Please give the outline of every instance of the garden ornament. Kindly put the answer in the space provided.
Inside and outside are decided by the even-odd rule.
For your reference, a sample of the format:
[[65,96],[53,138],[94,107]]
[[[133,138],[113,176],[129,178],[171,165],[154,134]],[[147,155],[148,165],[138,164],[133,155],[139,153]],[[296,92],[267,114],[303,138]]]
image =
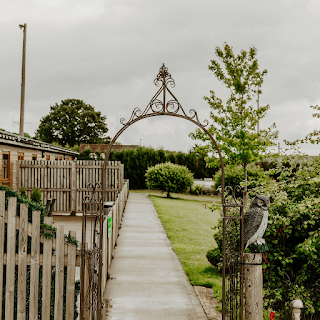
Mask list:
[[255,197],[252,201],[249,208],[246,212],[244,216],[244,251],[249,245],[254,244],[260,247],[266,246],[265,241],[263,238],[267,225],[268,221],[268,208],[270,204],[270,197],[261,195],[255,195]]
[[292,301],[291,300],[290,304],[289,304],[292,311],[292,320],[300,320],[301,310],[304,306],[302,301],[299,299],[297,299]]

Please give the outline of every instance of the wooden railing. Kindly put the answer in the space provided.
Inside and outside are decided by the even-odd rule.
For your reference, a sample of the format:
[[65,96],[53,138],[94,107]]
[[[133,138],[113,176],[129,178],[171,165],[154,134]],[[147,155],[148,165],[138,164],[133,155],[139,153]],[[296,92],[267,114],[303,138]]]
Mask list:
[[[128,197],[129,191],[129,179],[124,184],[122,189],[112,207],[108,215],[105,220],[103,227],[104,228],[103,232],[104,236],[103,240],[102,259],[103,263],[102,274],[102,297],[106,288],[108,278],[109,270],[114,252],[115,247],[121,225],[122,218]],[[111,227],[108,234],[108,218],[110,219],[111,216]]]

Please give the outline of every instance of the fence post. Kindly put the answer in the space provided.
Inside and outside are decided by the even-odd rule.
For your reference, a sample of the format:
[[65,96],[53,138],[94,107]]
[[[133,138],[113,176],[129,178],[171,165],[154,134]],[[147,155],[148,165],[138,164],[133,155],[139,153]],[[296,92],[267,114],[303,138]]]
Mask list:
[[7,257],[6,278],[5,301],[5,315],[7,319],[14,319],[14,302],[15,280],[15,259],[16,237],[16,208],[17,198],[10,197],[8,203],[8,212],[7,235]]
[[75,215],[76,211],[76,201],[77,189],[76,191],[77,185],[77,180],[76,167],[76,163],[77,162],[73,161],[71,163],[71,186],[70,184],[71,190],[71,200],[70,207],[71,215]]
[[[75,280],[75,274],[76,252],[76,245],[69,243],[68,246],[68,258],[67,275],[66,296],[66,312],[65,319],[68,320],[73,320],[74,318],[74,308]],[[74,231],[69,231],[69,235],[74,238],[76,238],[76,232]]]
[[[52,264],[52,239],[48,239],[44,238],[43,251],[43,262],[42,293],[42,301],[46,302],[47,303],[42,303],[42,320],[50,320],[50,308],[51,306],[49,302],[51,298],[51,286]],[[53,223],[53,218],[51,217],[45,217],[44,219],[44,223],[50,225],[54,224]]]
[[56,238],[56,257],[55,290],[55,294],[54,317],[55,320],[63,320],[63,298],[64,298],[63,294],[64,288],[63,289],[64,283],[64,241],[65,241],[64,236],[64,225],[57,225]]
[[26,295],[27,273],[26,275],[27,269],[27,246],[28,236],[27,232],[28,228],[28,204],[20,204],[20,214],[19,243],[19,247],[18,274],[18,278],[17,301],[17,319],[22,320],[26,319]]
[[262,295],[263,289],[262,264],[262,253],[244,253],[245,285],[245,293],[246,297],[245,302],[245,320],[263,320],[263,299]]
[[32,211],[32,232],[31,255],[31,265],[30,288],[30,295],[29,318],[31,319],[37,319],[38,315],[38,298],[39,276],[39,267],[40,245],[40,211]]

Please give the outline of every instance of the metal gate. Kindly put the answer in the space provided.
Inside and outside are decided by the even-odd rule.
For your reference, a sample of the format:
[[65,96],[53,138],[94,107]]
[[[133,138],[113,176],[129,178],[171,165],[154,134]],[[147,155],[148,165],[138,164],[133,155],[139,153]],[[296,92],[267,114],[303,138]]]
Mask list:
[[241,189],[239,186],[231,187],[227,186],[225,189],[225,194],[223,206],[223,278],[222,290],[223,304],[223,320],[243,320],[243,231],[244,227],[243,222],[243,199],[241,196]]
[[[182,118],[193,123],[206,133],[215,147],[219,156],[221,166],[222,178],[222,186],[221,201],[223,208],[223,319],[242,320],[243,306],[243,281],[242,270],[243,248],[243,204],[239,202],[236,195],[237,188],[227,188],[225,193],[224,176],[224,162],[218,144],[206,127],[209,123],[207,119],[200,123],[196,110],[192,109],[187,114],[169,87],[174,88],[175,82],[168,71],[167,67],[163,64],[159,70],[158,74],[154,80],[154,84],[158,87],[160,87],[143,112],[139,107],[134,109],[129,120],[121,119],[120,122],[123,126],[114,137],[110,143],[105,155],[104,166],[104,170],[106,170],[108,161],[112,147],[115,143],[120,135],[131,125],[143,119],[156,116],[170,116]],[[82,248],[83,256],[81,273],[83,277],[81,280],[82,287],[81,292],[83,299],[81,299],[81,320],[88,319],[100,319],[102,306],[100,282],[101,274],[101,255],[102,241],[103,233],[97,230],[102,230],[103,218],[103,212],[102,205],[106,199],[106,192],[107,188],[105,174],[102,174],[102,199],[96,200],[90,199],[84,203],[83,230],[84,235],[86,232],[87,224],[86,219],[93,216],[96,222],[94,230],[92,234],[94,246],[90,249]],[[92,275],[86,277],[85,273],[90,271]]]
[[[83,204],[82,233],[81,260],[81,271],[80,273],[81,287],[80,318],[81,320],[85,320],[89,319],[96,320],[101,320],[101,309],[103,304],[102,297],[101,282],[102,284],[102,251],[103,229],[104,216],[103,213],[103,206],[101,192],[101,184],[99,183],[94,184],[90,183],[86,186],[90,193],[90,194],[84,197]],[[90,239],[87,239],[88,230]],[[90,247],[86,247],[89,242]]]

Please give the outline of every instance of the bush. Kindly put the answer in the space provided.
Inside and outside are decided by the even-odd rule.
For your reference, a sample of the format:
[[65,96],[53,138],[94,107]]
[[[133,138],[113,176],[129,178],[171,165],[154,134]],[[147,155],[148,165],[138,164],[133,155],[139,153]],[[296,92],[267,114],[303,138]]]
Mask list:
[[195,185],[193,189],[193,191],[196,195],[200,195],[202,193],[203,187],[204,186],[199,185]]
[[[269,194],[271,202],[269,209],[269,221],[264,237],[270,249],[264,254],[264,299],[266,308],[270,308],[283,315],[289,314],[289,302],[299,298],[304,302],[303,319],[307,320],[320,319],[320,254],[320,197],[320,156],[306,163],[286,157],[275,169],[268,170],[265,177],[261,177],[259,181],[249,184],[248,188],[251,198],[256,194]],[[214,234],[219,250],[214,250],[206,256],[221,269],[222,235],[222,225],[220,220],[218,232]]]
[[[243,166],[239,165],[228,165],[226,166],[225,167],[225,186],[229,186],[233,187],[237,185],[240,185],[244,180],[244,170]],[[264,175],[264,170],[258,166],[257,166],[253,164],[249,164],[248,167],[247,175],[248,181],[257,181],[258,179]],[[221,187],[221,169],[215,174],[214,179],[215,184],[214,185],[216,189],[220,187]],[[252,186],[252,182],[251,183]]]
[[157,165],[148,169],[146,173],[146,182],[148,189],[154,189],[159,190],[167,192],[167,197],[169,197],[171,192],[183,192],[193,185],[193,174],[189,171],[187,167],[170,163],[171,162],[166,163]]
[[146,189],[145,173],[148,168],[157,164],[168,162],[185,166],[193,173],[196,179],[200,179],[212,177],[219,167],[207,167],[205,159],[207,154],[203,152],[196,152],[190,151],[189,153],[175,152],[168,152],[161,149],[157,150],[150,148],[140,147],[135,150],[128,150],[128,149],[117,152],[111,152],[109,159],[111,161],[120,161],[124,166],[124,173],[125,179],[130,179],[130,189]]
[[34,188],[32,193],[31,196],[31,201],[35,202],[36,203],[42,204],[41,195],[41,190],[40,192],[39,188]]

